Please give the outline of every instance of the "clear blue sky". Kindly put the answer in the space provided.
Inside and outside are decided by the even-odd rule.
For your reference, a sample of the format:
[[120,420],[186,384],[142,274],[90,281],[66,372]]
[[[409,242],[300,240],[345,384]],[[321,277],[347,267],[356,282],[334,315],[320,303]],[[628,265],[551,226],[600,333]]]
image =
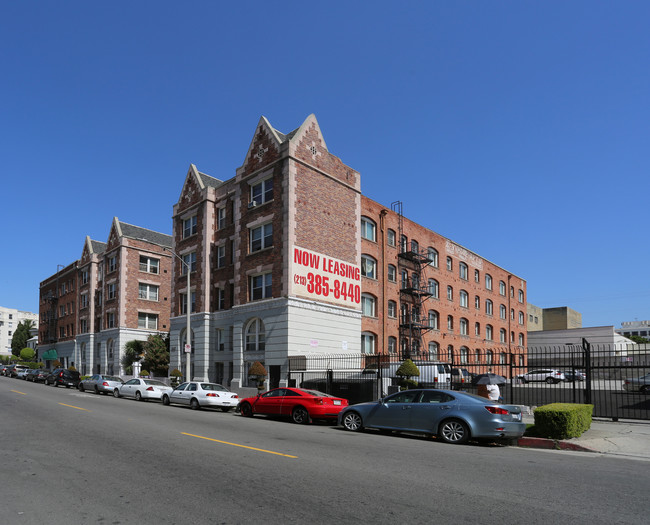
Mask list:
[[650,319],[649,239],[650,1],[418,1],[328,2],[313,6],[309,2],[143,1],[19,1],[0,5],[0,159],[2,167],[0,302],[2,306],[38,312],[38,283],[81,255],[85,236],[106,242],[112,218],[171,234],[171,215],[190,163],[216,178],[230,179],[243,160],[261,115],[286,134],[315,113],[330,151],[361,173],[363,194],[385,205],[401,199],[405,215],[528,280],[528,301],[542,307],[568,306],[582,313],[584,326],[616,325],[628,320]]

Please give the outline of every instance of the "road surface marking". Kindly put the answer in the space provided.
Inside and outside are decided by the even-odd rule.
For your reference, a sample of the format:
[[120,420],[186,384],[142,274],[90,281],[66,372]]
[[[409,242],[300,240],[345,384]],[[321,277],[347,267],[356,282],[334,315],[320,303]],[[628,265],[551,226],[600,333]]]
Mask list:
[[26,395],[28,394],[15,390],[11,390],[11,392],[17,393],[22,395]]
[[182,432],[181,434],[184,435],[197,438],[238,447],[252,450],[272,454],[297,459],[297,456],[289,455],[277,452],[256,448],[243,445],[239,444],[232,443],[211,438],[206,437]]
[[90,411],[90,410],[83,408],[77,407],[75,406],[62,403],[60,403],[58,404],[64,406],[68,407],[73,408],[84,411]]

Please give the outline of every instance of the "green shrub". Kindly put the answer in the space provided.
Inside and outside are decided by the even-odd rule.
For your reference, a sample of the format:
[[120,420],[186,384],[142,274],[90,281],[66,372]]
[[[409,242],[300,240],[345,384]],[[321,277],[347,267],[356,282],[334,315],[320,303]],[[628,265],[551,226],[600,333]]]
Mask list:
[[145,370],[141,370],[139,374],[140,377],[148,377],[150,375],[149,371]]
[[23,361],[27,362],[31,362],[34,358],[36,354],[34,350],[31,348],[23,348],[20,352],[20,359]]
[[535,432],[540,436],[555,439],[563,439],[577,437],[590,428],[593,409],[593,405],[581,404],[559,403],[555,403],[536,408],[534,412],[535,422]]

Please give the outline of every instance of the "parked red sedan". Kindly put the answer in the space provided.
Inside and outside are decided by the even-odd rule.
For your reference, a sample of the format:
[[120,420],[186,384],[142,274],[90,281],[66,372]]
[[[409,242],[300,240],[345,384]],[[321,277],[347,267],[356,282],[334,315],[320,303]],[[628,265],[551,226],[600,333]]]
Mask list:
[[276,388],[257,396],[243,399],[239,404],[241,416],[251,417],[255,414],[260,414],[290,417],[295,423],[302,424],[310,423],[314,419],[330,419],[336,421],[339,412],[348,405],[348,400],[336,397],[317,391],[298,388]]

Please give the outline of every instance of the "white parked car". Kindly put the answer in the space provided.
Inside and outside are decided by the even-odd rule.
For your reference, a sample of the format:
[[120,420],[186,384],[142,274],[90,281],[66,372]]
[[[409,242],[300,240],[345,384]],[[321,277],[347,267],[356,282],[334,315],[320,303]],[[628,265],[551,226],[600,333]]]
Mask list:
[[237,394],[230,391],[225,387],[219,384],[200,382],[185,382],[175,388],[172,392],[163,394],[162,399],[163,404],[168,405],[173,403],[178,404],[187,405],[194,409],[198,409],[202,407],[217,407],[226,412],[237,406],[239,400]]
[[549,384],[554,384],[566,380],[564,373],[555,369],[535,369],[523,374],[516,376],[522,383],[535,382],[545,382]]
[[174,389],[159,380],[149,379],[134,378],[117,387],[113,391],[114,397],[132,397],[139,401],[151,399],[161,400],[164,393],[168,394]]

